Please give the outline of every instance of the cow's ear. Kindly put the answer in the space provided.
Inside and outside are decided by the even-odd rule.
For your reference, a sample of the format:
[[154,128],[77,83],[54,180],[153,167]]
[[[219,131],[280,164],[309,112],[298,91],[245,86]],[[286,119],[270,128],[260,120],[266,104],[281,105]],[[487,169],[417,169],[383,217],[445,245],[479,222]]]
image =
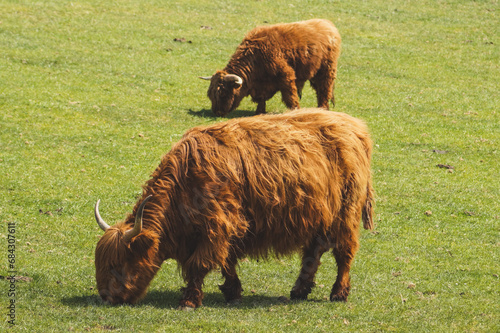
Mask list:
[[158,249],[159,243],[159,238],[157,234],[153,232],[147,230],[143,230],[140,234],[134,237],[130,240],[129,247],[132,253],[135,255],[142,257],[148,253],[148,252],[152,251],[156,253]]

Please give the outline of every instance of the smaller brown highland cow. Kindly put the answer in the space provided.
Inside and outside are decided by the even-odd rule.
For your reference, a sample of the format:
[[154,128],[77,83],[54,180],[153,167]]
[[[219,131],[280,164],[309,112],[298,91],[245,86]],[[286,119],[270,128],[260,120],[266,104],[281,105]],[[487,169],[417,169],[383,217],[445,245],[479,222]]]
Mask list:
[[212,111],[219,116],[223,116],[237,108],[243,98],[250,95],[257,104],[256,114],[266,113],[266,101],[273,97],[279,90],[282,95],[282,100],[289,109],[300,108],[299,101],[305,82],[309,80],[317,95],[318,107],[328,110],[330,99],[335,105],[333,92],[337,69],[337,64],[341,46],[341,38],[337,29],[330,21],[321,19],[314,19],[300,22],[258,27],[248,32],[225,68],[216,72],[212,77],[200,77],[211,80],[208,92],[208,96],[212,103]]
[[144,296],[149,285],[164,260],[175,259],[187,284],[179,305],[185,309],[201,306],[203,297],[202,287],[205,276],[212,270],[219,268],[226,282],[219,287],[228,302],[240,301],[243,290],[236,269],[238,260],[245,257],[264,258],[273,253],[281,256],[300,251],[302,255],[302,268],[290,294],[292,299],[306,299],[314,284],[314,279],[323,252],[332,251],[337,263],[337,277],[330,294],[330,301],[346,301],[350,288],[349,272],[353,258],[359,246],[358,237],[361,219],[366,230],[373,227],[372,191],[370,164],[372,145],[366,126],[363,122],[345,114],[315,109],[305,109],[278,115],[268,115],[238,119],[210,126],[193,128],[167,153],[144,187],[142,195],[125,221],[110,227],[99,215],[99,200],[95,207],[95,216],[98,224],[105,232],[97,245],[95,253],[96,277],[99,294],[104,301],[112,304],[135,303]]

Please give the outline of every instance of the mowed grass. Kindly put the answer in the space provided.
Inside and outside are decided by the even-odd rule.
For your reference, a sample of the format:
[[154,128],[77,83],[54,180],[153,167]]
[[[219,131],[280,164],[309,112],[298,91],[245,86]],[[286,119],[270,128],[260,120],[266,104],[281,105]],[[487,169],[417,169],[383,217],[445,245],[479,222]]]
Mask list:
[[[0,328],[16,331],[136,331],[146,332],[195,331],[275,332],[284,331],[331,331],[494,332],[500,330],[500,212],[499,167],[500,125],[498,84],[500,77],[498,14],[500,9],[497,1],[273,1],[127,1],[7,1],[0,3],[0,184],[0,276],[8,275],[7,223],[16,222],[16,271],[23,279],[16,282],[16,326],[7,323],[8,281],[0,280]],[[377,226],[374,232],[361,231],[361,246],[351,270],[352,291],[347,304],[326,301],[337,272],[333,257],[326,253],[316,279],[317,285],[308,301],[283,303],[277,297],[287,296],[300,268],[298,257],[242,261],[239,270],[245,291],[242,305],[227,306],[216,285],[223,282],[217,271],[206,278],[204,307],[188,313],[176,310],[183,282],[174,261],[166,261],[142,302],[133,306],[106,306],[100,302],[95,285],[93,256],[96,242],[102,233],[93,218],[93,205],[100,197],[102,216],[111,224],[119,221],[130,212],[142,185],[171,146],[192,126],[225,121],[212,115],[206,94],[207,82],[197,78],[223,68],[246,32],[257,25],[294,21],[318,17],[333,20],[344,38],[336,89],[336,110],[364,119],[369,125],[375,145],[372,165],[376,195]],[[230,117],[252,116],[256,106],[247,98]],[[316,106],[313,90],[306,85],[301,106]],[[285,112],[279,94],[268,103],[268,112]]]

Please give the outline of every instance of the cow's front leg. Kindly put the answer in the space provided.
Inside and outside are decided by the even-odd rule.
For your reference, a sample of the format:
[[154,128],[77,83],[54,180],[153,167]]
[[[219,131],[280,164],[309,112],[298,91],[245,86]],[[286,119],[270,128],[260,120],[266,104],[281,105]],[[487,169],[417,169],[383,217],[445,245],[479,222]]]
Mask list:
[[301,94],[304,83],[302,82],[296,82],[296,77],[294,69],[289,65],[286,62],[280,61],[277,66],[280,71],[277,75],[277,80],[278,88],[282,95],[282,100],[289,109],[293,109],[300,108],[299,97],[299,92]]
[[297,94],[299,98],[299,100],[302,99],[302,91],[305,84],[305,81],[300,81],[296,80],[296,84]]
[[203,282],[204,278],[208,272],[206,271],[201,271],[196,274],[196,276],[187,276],[188,285],[180,290],[183,292],[183,297],[180,301],[179,309],[184,310],[188,310],[193,309],[202,305],[203,296],[204,296],[202,289]]
[[285,84],[284,84],[282,88],[280,89],[282,94],[282,100],[288,109],[296,109],[300,108],[299,97],[297,89],[294,81],[289,81]]
[[257,115],[261,114],[265,114],[266,112],[266,100],[258,100],[257,103],[257,108],[255,114]]
[[222,275],[224,276],[225,280],[224,284],[219,286],[219,290],[220,289],[224,295],[226,302],[231,304],[235,304],[240,302],[242,297],[241,294],[243,290],[241,283],[236,271],[236,265],[237,259],[232,258],[228,261],[227,266],[222,268]]

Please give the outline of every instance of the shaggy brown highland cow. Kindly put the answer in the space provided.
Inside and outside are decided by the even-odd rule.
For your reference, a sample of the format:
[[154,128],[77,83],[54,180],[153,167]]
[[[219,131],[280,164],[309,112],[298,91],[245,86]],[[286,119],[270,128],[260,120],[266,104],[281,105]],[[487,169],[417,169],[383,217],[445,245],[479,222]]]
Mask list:
[[337,29],[330,21],[321,19],[314,19],[300,22],[258,27],[248,32],[225,68],[216,72],[213,76],[200,78],[212,80],[208,89],[208,96],[212,103],[212,111],[219,116],[223,116],[237,108],[243,98],[250,95],[257,104],[256,114],[266,113],[266,101],[273,97],[277,91],[281,91],[283,103],[290,109],[299,108],[299,100],[305,82],[309,80],[317,95],[318,108],[329,109],[329,99],[335,105],[333,92],[337,69],[337,64],[341,46],[341,38]]
[[242,287],[236,269],[238,259],[248,256],[255,258],[265,258],[268,254],[287,255],[298,251],[302,251],[302,269],[291,292],[291,299],[306,299],[314,283],[314,277],[323,253],[332,250],[338,266],[338,274],[330,295],[330,301],[346,301],[350,288],[349,272],[352,260],[359,246],[358,239],[360,220],[367,230],[373,227],[372,209],[373,192],[371,182],[370,162],[372,145],[365,123],[346,114],[314,109],[305,109],[282,114],[235,119],[219,124],[191,129],[183,137],[165,156],[144,187],[142,195],[125,221],[110,227],[100,217],[97,201],[95,209],[96,221],[105,232],[97,245],[95,255],[97,287],[103,300],[110,303],[135,303],[145,295],[148,286],[164,260],[172,258],[177,261],[187,285],[180,303],[181,308],[195,308],[202,304],[203,295],[202,288],[204,277],[213,270],[219,267],[226,282],[219,287],[228,302],[241,300]]

